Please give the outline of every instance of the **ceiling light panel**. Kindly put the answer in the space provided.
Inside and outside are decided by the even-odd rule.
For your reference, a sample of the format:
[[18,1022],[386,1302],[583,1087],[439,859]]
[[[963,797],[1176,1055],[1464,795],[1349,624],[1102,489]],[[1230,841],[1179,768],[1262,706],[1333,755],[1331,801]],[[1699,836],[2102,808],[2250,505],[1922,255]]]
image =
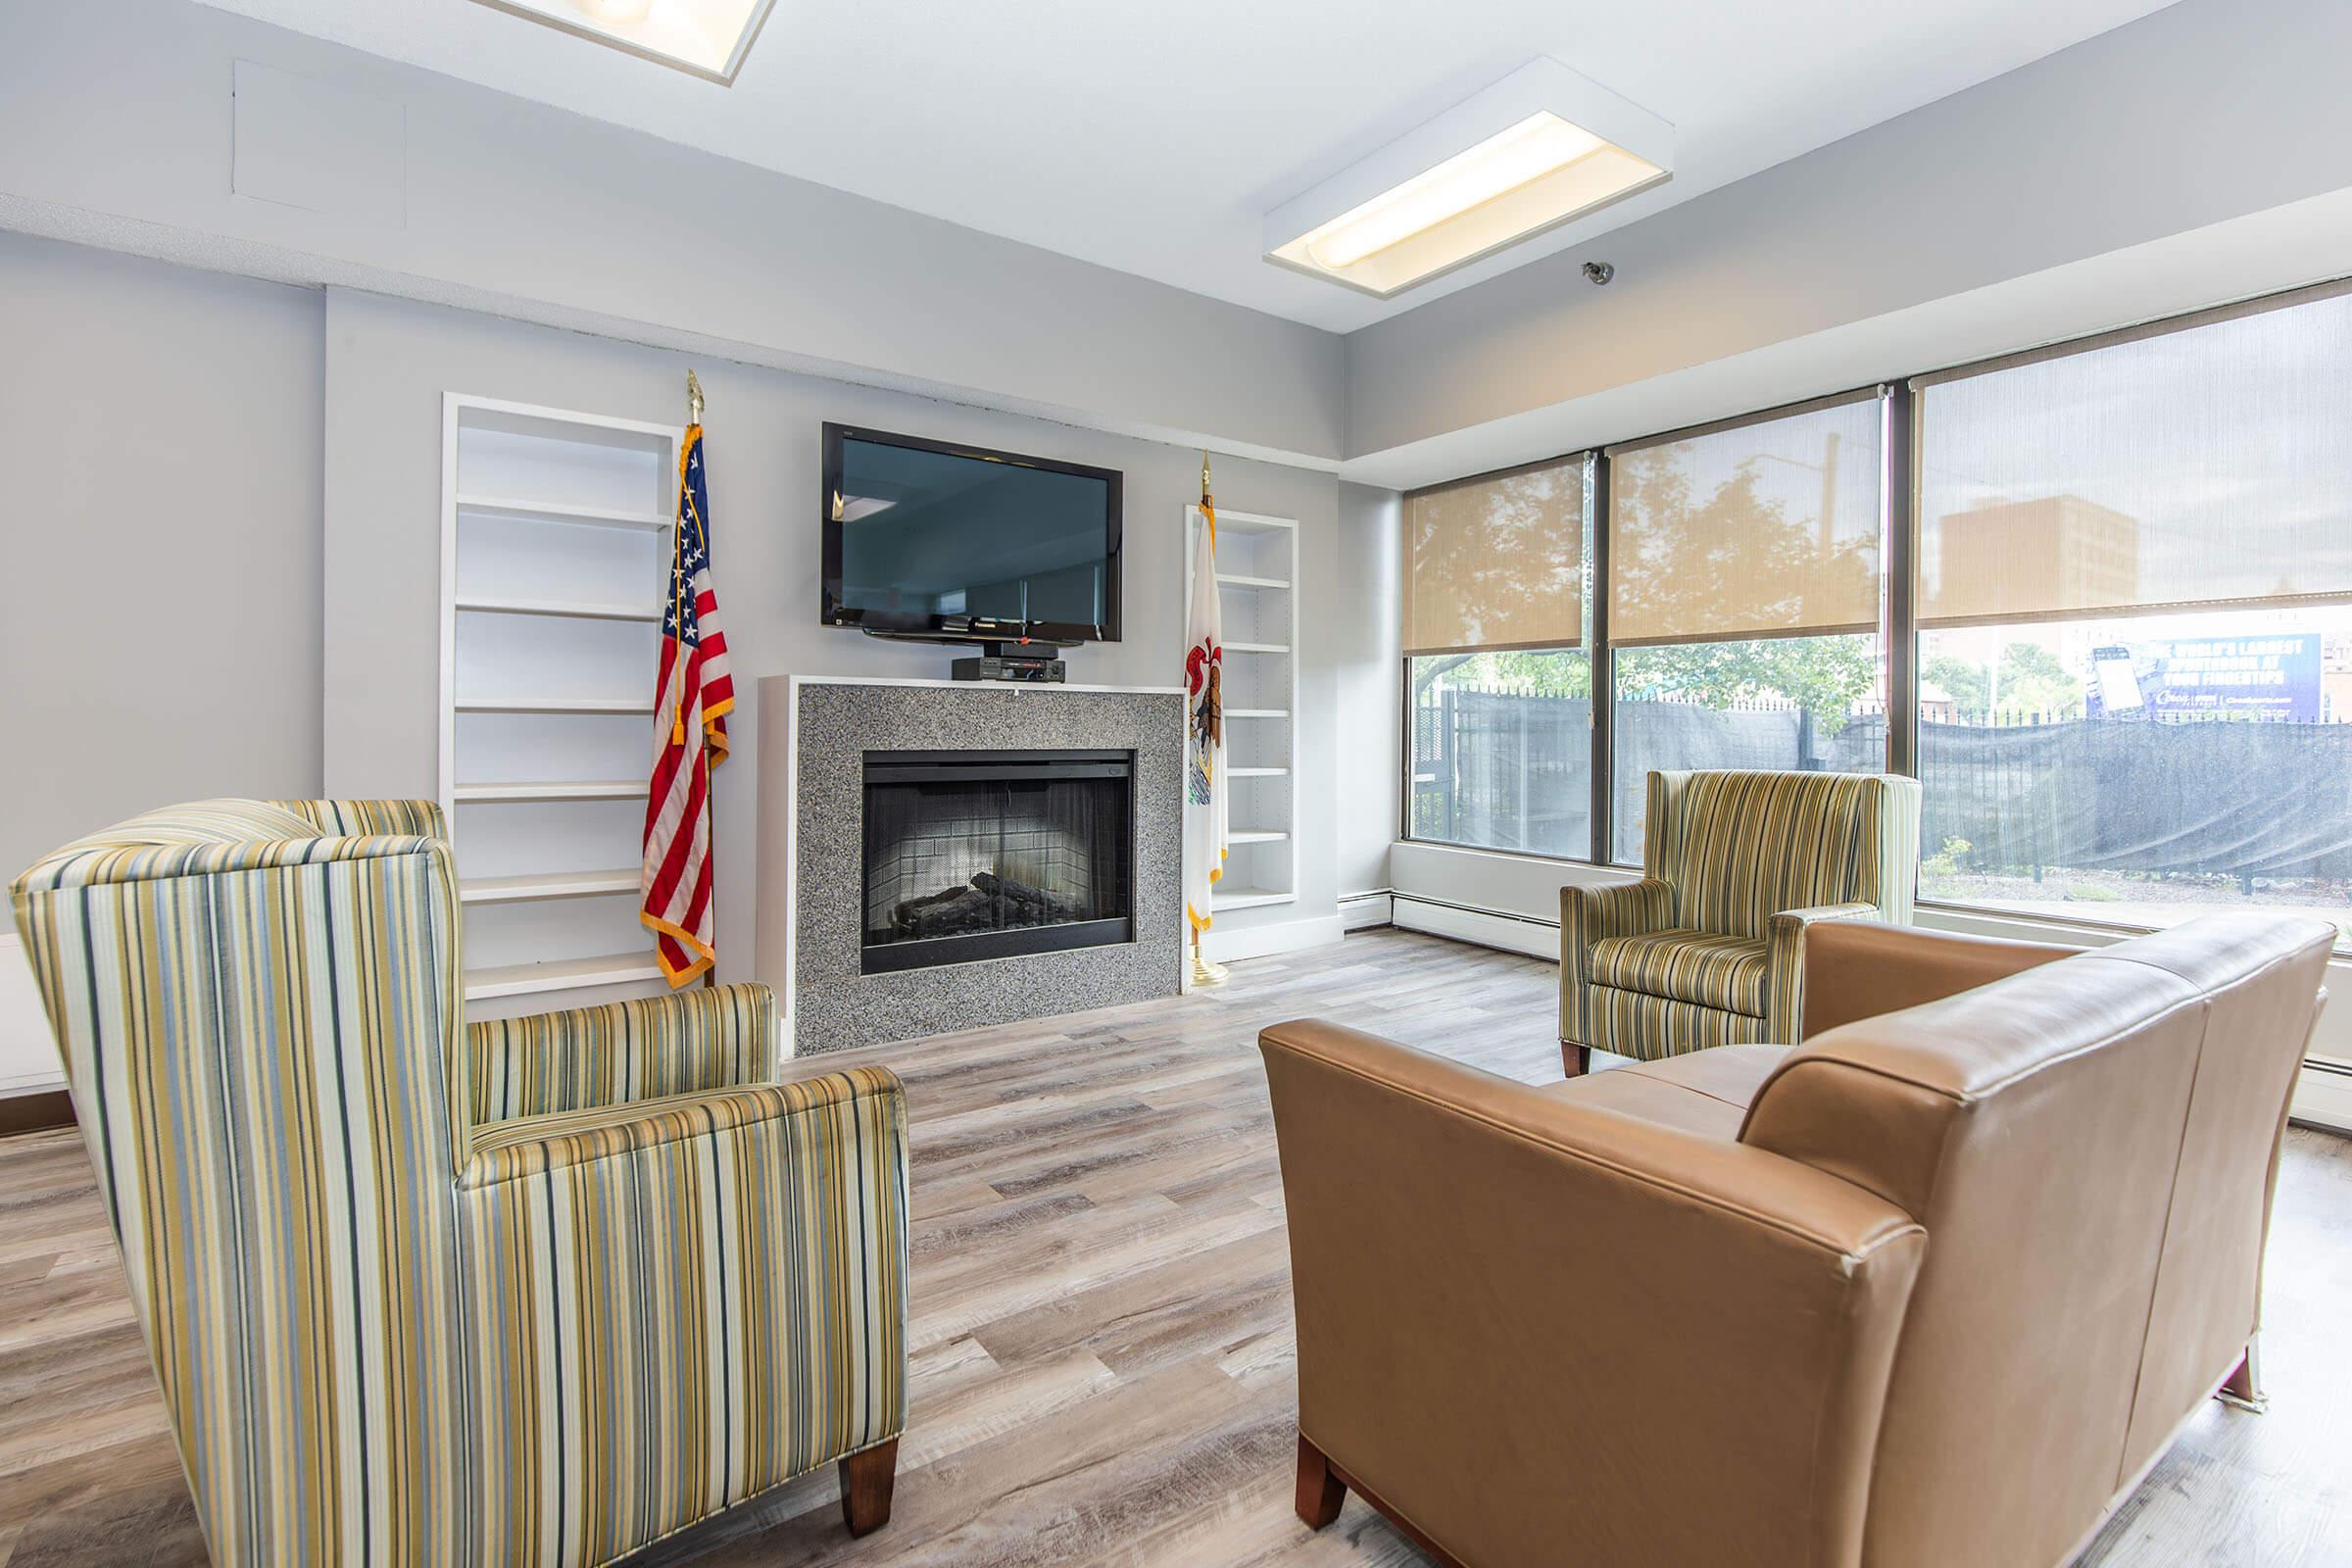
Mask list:
[[774,0],[478,0],[482,3],[724,84],[731,84]]
[[1540,59],[1266,216],[1263,235],[1267,260],[1384,299],[1671,177],[1673,130],[1667,122],[1552,60]]

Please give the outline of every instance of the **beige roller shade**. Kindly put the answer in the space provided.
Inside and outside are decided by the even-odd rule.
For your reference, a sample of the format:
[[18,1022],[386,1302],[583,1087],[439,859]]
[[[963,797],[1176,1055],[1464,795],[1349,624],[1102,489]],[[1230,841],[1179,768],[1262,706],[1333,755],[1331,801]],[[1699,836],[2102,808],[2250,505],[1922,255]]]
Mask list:
[[2139,329],[2074,352],[2040,353],[1949,378],[1921,384],[1920,623],[1933,627],[2073,618],[2144,611],[2320,602],[2352,598],[2352,297],[2339,294],[2275,309],[2230,312],[2193,325]]
[[1610,452],[1610,640],[1628,646],[1870,631],[1877,626],[1880,591],[1882,402],[1874,391]]
[[1406,502],[1403,575],[1403,651],[1412,655],[1521,648],[1568,648],[1582,643],[1584,455],[1413,494]]

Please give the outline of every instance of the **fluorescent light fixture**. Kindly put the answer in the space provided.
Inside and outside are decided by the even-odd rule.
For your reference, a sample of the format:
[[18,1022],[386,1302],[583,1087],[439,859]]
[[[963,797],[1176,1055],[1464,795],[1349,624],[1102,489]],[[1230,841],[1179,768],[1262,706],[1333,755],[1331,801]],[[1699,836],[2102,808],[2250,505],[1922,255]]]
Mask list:
[[1541,58],[1266,216],[1264,234],[1266,260],[1385,298],[1672,177],[1672,126],[1554,61]]
[[490,6],[729,85],[775,0],[479,0]]

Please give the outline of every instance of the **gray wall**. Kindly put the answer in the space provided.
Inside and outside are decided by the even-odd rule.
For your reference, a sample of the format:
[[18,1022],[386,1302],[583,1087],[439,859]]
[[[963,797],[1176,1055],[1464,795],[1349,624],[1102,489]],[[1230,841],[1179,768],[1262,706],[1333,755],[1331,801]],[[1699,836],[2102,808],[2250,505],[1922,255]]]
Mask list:
[[1399,577],[1401,569],[1401,497],[1395,491],[1344,482],[1339,487],[1339,594],[1344,612],[1325,634],[1335,647],[1340,754],[1350,761],[1338,777],[1338,885],[1341,896],[1390,887],[1389,847],[1398,836],[1401,702]]
[[[374,295],[329,289],[326,307],[324,753],[327,789],[353,795],[431,794],[436,786],[441,397],[445,390],[653,420],[680,420],[687,356]],[[1198,452],[1076,427],[707,358],[695,359],[705,388],[719,592],[739,692],[777,672],[944,677],[949,650],[885,644],[819,624],[819,424],[827,418],[1119,468],[1126,474],[1125,641],[1073,652],[1073,679],[1109,684],[1174,685],[1182,657],[1183,506],[1198,496]],[[1346,627],[1391,614],[1351,600],[1338,570],[1338,482],[1328,474],[1229,458],[1215,464],[1219,504],[1301,521],[1300,823],[1334,821],[1339,778],[1338,668]],[[759,714],[749,702],[737,710],[731,760],[715,781],[720,844],[739,847],[720,867],[718,918],[723,977],[747,976],[752,956]],[[1335,835],[1310,831],[1303,837],[1299,903],[1221,916],[1220,929],[1331,915],[1336,898]]]
[[[796,368],[933,391],[1129,431],[1337,462],[1343,425],[1342,347],[1337,335],[630,131],[182,0],[112,0],[93,5],[0,1],[0,224],[291,281],[347,284],[688,348]],[[254,62],[320,83],[329,114],[346,109],[401,127],[359,137],[363,157],[390,168],[384,196],[325,158],[336,137],[240,121],[230,88],[238,62]],[[332,214],[234,193],[237,149],[309,166],[346,211]]]
[[0,728],[12,765],[0,824],[0,879],[64,841],[158,804],[222,794],[308,795],[320,787],[320,297],[315,292],[231,278],[0,232]]
[[[1629,226],[1351,334],[1348,340],[1348,453],[1353,458],[1618,388],[2352,186],[2352,95],[2343,90],[2344,62],[2352,57],[2352,8],[2337,0],[2187,0],[2165,10]],[[2300,279],[2205,270],[2157,309],[2180,309]],[[1730,411],[1696,402],[1636,413],[1637,423],[1553,436],[1577,441],[1622,439]],[[1995,307],[1961,358],[2012,348],[2044,335],[2023,311]],[[1868,353],[1820,371],[1844,385],[1935,366],[1873,362]],[[2111,288],[2060,331],[2092,331],[2135,308]],[[1787,381],[1745,391],[1767,404],[1830,388]],[[1618,276],[1606,289],[1583,282],[1578,269],[1592,257],[1613,261]],[[1490,466],[1565,449],[1485,453]],[[2303,275],[2344,270],[2340,248]]]

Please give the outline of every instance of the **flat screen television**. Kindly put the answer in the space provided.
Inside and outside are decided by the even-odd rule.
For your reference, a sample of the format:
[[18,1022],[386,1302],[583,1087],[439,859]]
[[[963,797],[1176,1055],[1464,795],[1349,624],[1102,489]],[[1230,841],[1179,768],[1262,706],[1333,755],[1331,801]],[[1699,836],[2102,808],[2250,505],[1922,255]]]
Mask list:
[[829,423],[823,424],[823,621],[881,634],[951,641],[1058,643],[1121,639],[1122,473],[1114,470]]

